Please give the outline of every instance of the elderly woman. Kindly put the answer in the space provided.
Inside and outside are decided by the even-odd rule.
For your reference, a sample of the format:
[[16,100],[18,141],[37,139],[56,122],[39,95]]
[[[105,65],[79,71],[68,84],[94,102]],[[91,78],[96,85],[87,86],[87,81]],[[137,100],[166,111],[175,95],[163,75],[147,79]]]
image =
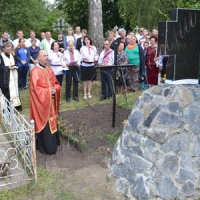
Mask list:
[[[122,94],[122,87],[124,84],[125,90],[126,92],[126,80],[125,76],[126,72],[126,68],[124,67],[119,67],[121,68],[117,69],[116,78],[116,83],[118,94]],[[125,46],[124,42],[120,42],[118,47],[117,58],[117,64],[120,65],[127,64],[128,62],[128,58],[127,54],[124,50],[124,46]]]
[[26,89],[27,89],[27,76],[29,68],[30,56],[30,52],[28,48],[27,48],[25,44],[25,40],[24,38],[20,38],[19,41],[19,43],[15,50],[16,59],[18,67],[19,67],[18,71],[19,75],[19,81],[21,88],[22,91]]
[[158,66],[157,68],[154,60],[157,56],[158,58],[157,51],[157,38],[155,36],[151,36],[150,41],[150,46],[147,48],[146,55],[145,65],[147,69],[147,82],[149,85],[149,86],[153,85],[157,85],[158,83],[158,76],[159,70]]
[[96,80],[96,71],[94,67],[95,63],[98,59],[98,53],[96,47],[92,45],[92,41],[90,37],[88,36],[87,36],[84,38],[85,46],[81,47],[80,52],[82,59],[82,74],[81,78],[83,82],[84,95],[84,99],[91,98],[92,98],[92,94],[91,94],[93,82],[94,81]]
[[139,74],[140,76],[142,71],[142,70],[144,67],[144,54],[143,50],[141,46],[137,44],[138,42],[136,36],[128,36],[128,39],[129,43],[125,50],[128,56],[128,64],[136,65],[133,67],[128,67],[127,69],[127,73],[129,84],[128,89],[132,91],[138,91]]

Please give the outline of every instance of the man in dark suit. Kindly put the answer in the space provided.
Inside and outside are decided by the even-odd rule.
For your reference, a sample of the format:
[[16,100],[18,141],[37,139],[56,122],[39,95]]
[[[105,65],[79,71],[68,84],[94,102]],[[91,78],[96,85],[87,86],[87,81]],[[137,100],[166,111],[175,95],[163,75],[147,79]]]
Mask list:
[[82,37],[77,39],[76,46],[76,48],[79,52],[81,48],[81,47],[85,45],[84,40],[84,38],[87,34],[87,30],[86,29],[82,29]]
[[[77,39],[76,45],[76,49],[80,52],[81,47],[85,45],[84,38],[87,34],[87,30],[86,29],[82,29],[82,33],[81,31],[82,35],[82,37]],[[81,64],[78,68],[78,72],[79,80],[81,80]]]

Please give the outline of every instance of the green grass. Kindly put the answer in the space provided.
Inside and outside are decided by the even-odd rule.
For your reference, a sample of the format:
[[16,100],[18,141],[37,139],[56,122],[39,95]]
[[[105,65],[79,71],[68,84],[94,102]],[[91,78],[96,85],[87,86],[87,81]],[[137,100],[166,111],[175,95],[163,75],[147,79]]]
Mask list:
[[75,198],[73,194],[69,191],[62,191],[62,189],[59,185],[58,182],[64,178],[67,178],[65,174],[61,173],[53,173],[49,172],[43,168],[39,167],[37,168],[38,180],[36,183],[30,183],[22,187],[10,190],[6,190],[0,191],[0,199],[3,200],[20,200],[27,199],[40,200],[49,199],[68,200],[75,200]]
[[108,140],[109,143],[112,144],[113,144],[118,140],[119,136],[119,131],[117,130],[112,133],[107,134],[106,136]]
[[[77,102],[72,99],[71,102],[67,103],[66,101],[65,94],[65,79],[64,77],[61,95],[61,100],[60,111],[72,110],[82,108],[89,105],[100,104],[109,103],[107,102],[112,102],[112,99],[110,99],[103,101],[99,101],[99,100],[101,96],[101,83],[98,81],[94,82],[92,92],[93,98],[84,100],[83,97],[83,90],[82,83],[79,83],[79,102]],[[139,92],[132,92],[120,95],[116,97],[116,101],[118,105],[124,108],[131,109],[134,103],[137,99],[142,93],[142,91],[137,91]],[[25,92],[21,92],[20,90],[20,97],[22,104],[23,109],[21,113],[29,116],[29,90],[28,88]],[[71,93],[71,97],[73,97],[72,92]]]

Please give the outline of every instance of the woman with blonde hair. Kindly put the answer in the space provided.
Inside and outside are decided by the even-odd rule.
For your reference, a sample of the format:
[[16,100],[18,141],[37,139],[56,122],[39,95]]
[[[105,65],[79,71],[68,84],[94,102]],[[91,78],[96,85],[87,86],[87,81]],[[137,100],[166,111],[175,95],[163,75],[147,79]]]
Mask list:
[[19,75],[19,83],[21,87],[22,91],[26,89],[27,89],[27,76],[29,68],[30,56],[30,52],[28,48],[27,48],[25,44],[25,40],[24,38],[20,38],[19,41],[19,43],[15,50],[16,59],[18,67],[19,67],[18,71]]
[[72,28],[71,27],[67,29],[67,34],[64,38],[63,44],[66,51],[68,48],[68,43],[69,41],[73,41],[74,45],[74,48],[76,48],[76,43],[77,41],[75,35],[74,37],[74,32]]

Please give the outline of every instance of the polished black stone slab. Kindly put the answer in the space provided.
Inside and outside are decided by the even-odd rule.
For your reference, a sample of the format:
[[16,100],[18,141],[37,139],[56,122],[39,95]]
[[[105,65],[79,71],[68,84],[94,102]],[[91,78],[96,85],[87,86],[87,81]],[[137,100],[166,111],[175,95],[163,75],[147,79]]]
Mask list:
[[182,9],[176,8],[178,9],[170,9],[170,15],[171,21],[161,22],[158,23],[158,28],[159,32],[158,39],[158,51],[160,55],[170,55],[167,63],[166,68],[167,79],[173,80],[188,79],[199,79],[200,63],[200,10],[190,9]]

